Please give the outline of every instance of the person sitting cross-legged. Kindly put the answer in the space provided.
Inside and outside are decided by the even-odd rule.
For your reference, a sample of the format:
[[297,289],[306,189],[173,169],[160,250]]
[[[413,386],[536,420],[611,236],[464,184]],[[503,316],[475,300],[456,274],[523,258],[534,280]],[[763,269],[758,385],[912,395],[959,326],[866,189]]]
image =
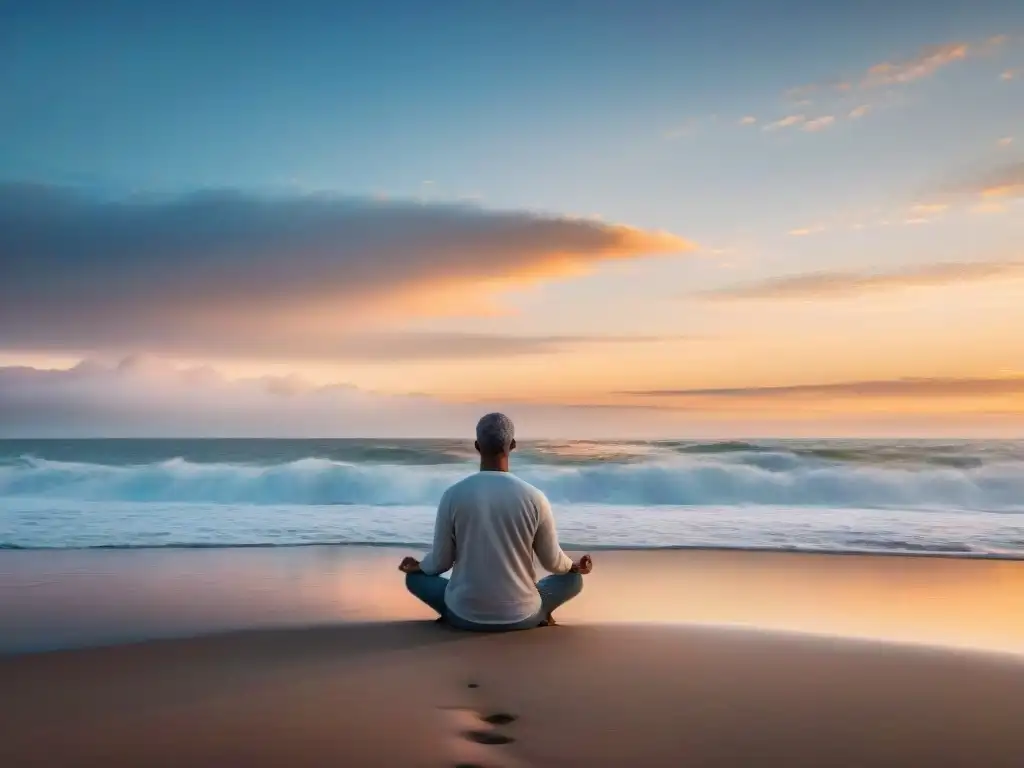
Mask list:
[[[592,571],[592,558],[587,554],[575,563],[561,550],[550,504],[542,492],[509,472],[509,455],[516,446],[512,421],[504,414],[494,413],[482,417],[477,426],[475,447],[480,455],[480,471],[451,486],[442,496],[436,518],[432,549],[421,562],[411,557],[404,558],[398,568],[405,573],[409,592],[439,613],[442,620],[457,628],[481,631],[501,631],[525,629],[554,624],[553,611],[581,592],[584,575]],[[534,556],[551,575],[536,582]],[[453,569],[450,580],[439,575]]]

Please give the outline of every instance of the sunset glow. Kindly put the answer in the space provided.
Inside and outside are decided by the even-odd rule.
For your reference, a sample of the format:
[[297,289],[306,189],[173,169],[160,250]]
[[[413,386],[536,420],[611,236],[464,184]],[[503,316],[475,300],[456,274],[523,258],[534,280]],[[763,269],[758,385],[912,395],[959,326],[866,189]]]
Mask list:
[[[1013,435],[1024,426],[1024,154],[1024,10],[993,2],[889,9],[883,24],[833,4],[808,4],[760,24],[761,6],[748,1],[729,11],[655,3],[647,14],[606,7],[582,17],[552,9],[539,26],[533,10],[468,6],[422,15],[416,36],[392,29],[386,10],[361,15],[358,36],[338,9],[336,24],[289,17],[286,7],[238,22],[226,40],[181,10],[137,11],[163,30],[161,39],[132,39],[111,19],[53,27],[45,38],[61,55],[38,57],[43,11],[14,14],[0,57],[10,99],[0,150],[0,406],[5,434],[152,434],[168,422],[202,435],[208,426],[180,409],[253,394],[245,432],[280,429],[270,412],[297,407],[306,416],[295,432],[340,431],[349,406],[371,415],[400,399],[419,434],[486,407],[518,409],[538,435]],[[118,399],[144,403],[149,410],[111,421]],[[391,427],[368,418],[359,422],[367,437]],[[696,33],[723,46],[679,45]],[[259,32],[278,27],[292,32],[270,43]]]

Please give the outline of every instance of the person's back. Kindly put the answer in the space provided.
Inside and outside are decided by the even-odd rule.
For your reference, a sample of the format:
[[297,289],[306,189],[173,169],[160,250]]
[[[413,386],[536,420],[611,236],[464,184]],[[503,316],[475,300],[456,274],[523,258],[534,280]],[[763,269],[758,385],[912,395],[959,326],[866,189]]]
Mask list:
[[[587,555],[576,565],[560,548],[550,504],[542,492],[508,472],[508,455],[515,447],[512,422],[501,414],[488,414],[478,423],[476,446],[481,456],[481,470],[447,489],[439,504],[431,552],[420,562],[408,556],[400,565],[410,590],[454,625],[472,629],[521,629],[551,622],[550,612],[582,590],[581,574],[589,573],[592,563]],[[534,556],[553,575],[537,583],[534,565]],[[450,581],[439,576],[452,568]]]
[[[539,611],[541,601],[536,587],[535,552],[545,568],[553,573],[567,573],[574,563],[561,551],[555,535],[552,514],[547,500],[539,490],[508,472],[481,471],[454,485],[443,497],[439,514],[450,515],[458,551],[446,596],[446,605],[458,616],[477,623],[516,623]],[[430,572],[432,564],[428,556],[421,566],[425,572]]]

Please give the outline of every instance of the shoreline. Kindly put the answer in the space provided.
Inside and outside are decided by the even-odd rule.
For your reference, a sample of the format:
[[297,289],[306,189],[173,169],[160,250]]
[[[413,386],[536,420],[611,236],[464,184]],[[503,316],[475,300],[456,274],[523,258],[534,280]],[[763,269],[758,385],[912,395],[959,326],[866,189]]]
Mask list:
[[[954,551],[923,550],[829,549],[793,548],[781,547],[693,545],[583,545],[565,542],[563,549],[576,552],[693,552],[838,556],[953,559],[1024,562],[1024,554],[977,553]],[[0,552],[78,552],[166,551],[237,550],[280,550],[317,548],[404,549],[430,549],[430,542],[395,542],[347,541],[343,542],[310,542],[279,544],[265,543],[233,544],[184,543],[132,545],[59,546],[23,546],[0,543]]]
[[[951,647],[1024,653],[1024,619],[1019,596],[1024,593],[1024,561],[1006,559],[762,551],[678,549],[595,551],[595,571],[586,578],[583,594],[559,611],[559,621],[568,624],[621,625],[643,623],[669,625],[742,627]],[[430,618],[431,612],[408,595],[397,566],[401,554],[418,554],[418,547],[322,545],[297,547],[0,551],[0,655],[114,644],[157,638],[206,635],[229,631],[331,625]]]

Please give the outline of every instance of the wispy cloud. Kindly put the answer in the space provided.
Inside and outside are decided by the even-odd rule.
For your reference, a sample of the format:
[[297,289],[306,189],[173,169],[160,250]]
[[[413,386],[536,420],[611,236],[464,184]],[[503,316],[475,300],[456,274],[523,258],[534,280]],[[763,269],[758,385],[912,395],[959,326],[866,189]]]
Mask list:
[[757,123],[757,118],[753,116],[745,116],[738,121],[739,124],[744,126],[753,125]]
[[1024,162],[1010,162],[1010,163],[983,171],[948,185],[942,191],[947,195],[952,195],[960,198],[973,196],[978,202],[1001,201],[1024,197]]
[[[1007,35],[997,35],[979,42],[952,42],[925,47],[912,56],[877,63],[855,77],[837,77],[826,81],[799,86],[786,91],[785,96],[790,103],[800,101],[813,94],[834,95],[846,94],[858,89],[873,89],[881,87],[904,85],[927,78],[955,63],[963,61],[972,56],[989,54],[1011,41]],[[852,120],[862,117],[870,110],[866,105],[854,109],[849,115]],[[1002,74],[1004,80],[1012,79],[1015,75],[1011,69]]]
[[1015,79],[1016,75],[1015,70],[1007,69],[1000,74],[1000,79],[1007,82]]
[[468,205],[386,202],[325,196],[263,197],[234,192],[204,192],[172,200],[137,197],[111,201],[85,197],[65,188],[0,184],[0,349],[141,349],[157,352],[186,345],[222,355],[259,346],[265,354],[291,355],[296,348],[331,354],[354,329],[365,331],[368,316],[481,311],[494,293],[521,284],[580,274],[606,261],[690,250],[694,246],[676,236],[597,221],[516,211],[494,211]]
[[997,141],[997,145],[1001,147],[1008,147],[1012,145],[1015,139],[1011,136],[1001,138]]
[[848,117],[851,119],[860,119],[867,115],[871,110],[871,105],[861,105],[850,111]]
[[1016,163],[998,170],[982,179],[977,191],[984,198],[1011,198],[1024,196],[1024,163]]
[[762,129],[766,131],[772,131],[799,125],[806,121],[806,116],[801,114],[794,114],[782,118],[776,121],[766,124]]
[[910,209],[913,214],[920,216],[931,216],[941,214],[948,210],[949,205],[945,203],[921,203],[913,206]]
[[930,287],[976,282],[1005,277],[1024,277],[1024,262],[950,262],[934,263],[887,272],[824,271],[778,277],[712,291],[704,295],[716,300],[768,300],[809,299],[854,296],[903,288]]
[[378,332],[322,335],[314,332],[307,335],[297,335],[288,345],[286,339],[273,334],[253,335],[250,339],[235,340],[218,347],[219,333],[214,329],[212,340],[184,338],[168,340],[161,352],[186,357],[215,353],[219,356],[270,357],[277,359],[329,358],[334,361],[370,362],[379,361],[424,361],[428,360],[503,359],[527,356],[559,354],[583,347],[618,346],[665,343],[696,338],[683,336],[622,335],[527,335],[445,332]]
[[967,58],[970,48],[967,43],[949,43],[943,45],[931,46],[921,50],[918,54],[907,59],[880,63],[871,67],[861,82],[862,87],[873,87],[896,84],[904,84],[930,76],[944,67]]
[[818,225],[791,229],[788,234],[795,237],[804,237],[823,232],[825,229],[824,225]]
[[89,361],[69,370],[42,370],[29,367],[0,367],[0,437],[46,437],[174,437],[197,436],[262,437],[461,437],[471,433],[472,426],[482,413],[498,409],[512,416],[520,433],[551,437],[595,437],[626,431],[636,436],[665,435],[666,410],[644,406],[556,405],[482,397],[472,402],[454,402],[420,394],[385,394],[342,383],[317,386],[295,375],[229,379],[211,367],[181,368],[157,357],[131,356],[113,365]]
[[1003,203],[995,201],[987,200],[976,204],[970,209],[971,213],[984,215],[995,214],[1001,214],[1008,211],[1008,207]]
[[659,398],[762,399],[796,398],[929,397],[941,398],[1022,394],[1024,390],[1024,376],[1010,377],[975,377],[971,378],[927,377],[803,384],[780,386],[692,389],[671,389],[636,391],[621,393],[635,396]]
[[830,115],[825,115],[805,122],[802,126],[802,130],[810,132],[815,132],[823,130],[832,125],[835,121],[835,117]]

